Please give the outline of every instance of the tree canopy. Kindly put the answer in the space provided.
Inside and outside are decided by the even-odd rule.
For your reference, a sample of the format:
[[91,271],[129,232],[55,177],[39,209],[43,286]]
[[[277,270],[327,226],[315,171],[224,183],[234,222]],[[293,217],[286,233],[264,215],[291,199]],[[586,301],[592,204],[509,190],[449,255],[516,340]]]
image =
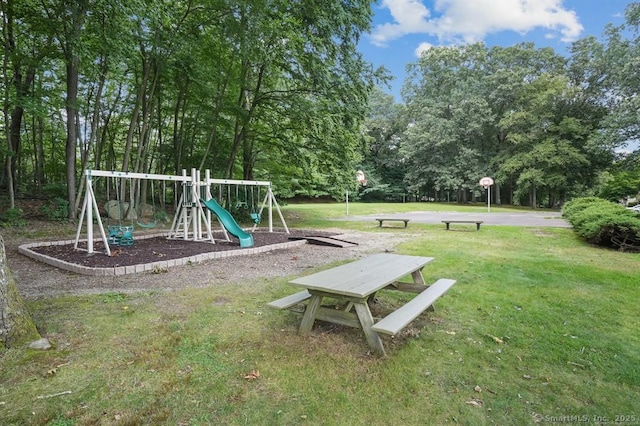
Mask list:
[[66,185],[71,219],[78,205],[77,193],[83,183],[80,174],[85,168],[170,174],[180,174],[183,168],[211,169],[214,177],[273,180],[280,193],[334,195],[352,180],[352,171],[361,154],[360,124],[364,116],[369,91],[387,77],[363,60],[356,47],[362,33],[369,30],[372,15],[370,1],[277,1],[175,0],[145,1],[99,0],[7,0],[1,5],[3,75],[0,83],[4,96],[3,111],[2,154],[6,160],[0,186],[15,191],[40,191],[48,184]]
[[[381,102],[372,103],[372,111],[365,125],[370,137],[363,168],[371,175],[387,177],[389,183],[403,182],[404,192],[420,199],[471,201],[486,194],[477,182],[484,176],[494,177],[494,203],[556,206],[577,195],[593,194],[602,188],[604,173],[608,173],[609,187],[618,175],[627,182],[616,187],[634,191],[628,174],[611,174],[612,166],[624,156],[619,152],[627,142],[640,140],[638,93],[640,85],[635,65],[640,63],[639,39],[640,5],[633,2],[626,8],[626,24],[619,27],[608,26],[601,42],[591,35],[572,44],[569,56],[563,56],[548,48],[537,48],[532,43],[490,47],[480,43],[458,46],[433,47],[423,52],[418,61],[408,65],[409,75],[404,84],[402,109],[387,101],[384,115],[379,111]],[[383,159],[375,157],[381,152],[387,153]]]
[[423,199],[470,201],[485,195],[477,183],[483,175],[495,178],[494,203],[554,206],[571,197],[607,188],[609,198],[623,189],[632,191],[637,171],[612,167],[621,160],[620,150],[627,142],[640,140],[637,66],[640,62],[640,3],[628,4],[624,25],[607,27],[601,39],[590,36],[574,42],[567,56],[529,43],[490,47],[481,43],[431,48],[409,66],[400,104],[377,88],[390,79],[386,71],[367,63],[357,49],[361,38],[371,27],[371,1],[193,0],[128,1],[118,0],[6,0],[0,3],[2,54],[1,90],[3,94],[0,149],[4,162],[0,183],[13,208],[15,194],[55,192],[70,206],[68,219],[74,219],[85,180],[79,178],[85,169],[96,169],[180,175],[183,168],[211,169],[214,177],[271,180],[279,196],[341,196],[345,189],[356,189],[355,170],[364,169],[370,183],[359,191],[363,199],[397,199],[408,194]]

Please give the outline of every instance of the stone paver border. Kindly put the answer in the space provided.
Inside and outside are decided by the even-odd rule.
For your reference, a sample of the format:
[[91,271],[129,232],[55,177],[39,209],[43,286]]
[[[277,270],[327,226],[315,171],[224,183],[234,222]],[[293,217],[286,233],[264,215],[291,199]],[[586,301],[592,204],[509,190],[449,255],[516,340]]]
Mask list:
[[[33,259],[55,267],[61,269],[84,275],[97,276],[118,276],[128,274],[147,272],[178,266],[182,266],[193,263],[199,263],[208,260],[216,259],[235,256],[243,256],[257,254],[275,250],[293,248],[307,243],[307,240],[299,240],[265,246],[233,250],[205,253],[188,257],[135,265],[104,268],[94,268],[75,264],[58,259],[33,251],[32,248],[41,246],[62,245],[74,244],[76,240],[62,240],[64,241],[42,242],[37,242],[20,245],[18,248],[18,252]],[[158,234],[151,234],[138,237],[136,239],[143,239],[165,236],[169,233],[160,233]]]

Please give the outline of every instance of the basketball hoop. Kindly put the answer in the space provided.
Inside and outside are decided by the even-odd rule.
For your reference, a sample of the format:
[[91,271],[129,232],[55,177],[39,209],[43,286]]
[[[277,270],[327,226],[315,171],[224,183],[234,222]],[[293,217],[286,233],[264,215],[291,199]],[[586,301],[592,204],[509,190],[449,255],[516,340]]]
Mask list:
[[487,190],[487,211],[490,212],[490,198],[491,200],[490,187],[494,184],[494,180],[490,177],[484,177],[480,179],[479,184],[479,185],[484,187],[485,190]]
[[357,180],[362,186],[366,186],[367,182],[367,179],[366,179],[363,171],[362,170],[358,170],[357,173]]
[[494,184],[494,180],[490,177],[482,177],[484,178],[480,179],[479,184],[480,185],[487,189],[492,185]]

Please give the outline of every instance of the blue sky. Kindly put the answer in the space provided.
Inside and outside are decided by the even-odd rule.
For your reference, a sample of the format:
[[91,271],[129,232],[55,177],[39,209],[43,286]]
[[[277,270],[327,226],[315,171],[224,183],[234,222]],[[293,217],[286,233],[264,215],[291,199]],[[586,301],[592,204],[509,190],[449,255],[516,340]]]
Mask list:
[[385,66],[395,77],[391,88],[386,91],[394,95],[397,102],[401,101],[400,92],[405,76],[405,66],[416,61],[420,50],[431,46],[454,45],[482,41],[489,46],[509,46],[523,42],[534,42],[537,47],[551,47],[561,54],[566,54],[572,42],[589,35],[601,36],[607,23],[619,25],[624,22],[623,12],[626,6],[633,2],[628,0],[380,0],[373,6],[375,14],[371,33],[364,37],[359,47],[366,60],[377,66]]

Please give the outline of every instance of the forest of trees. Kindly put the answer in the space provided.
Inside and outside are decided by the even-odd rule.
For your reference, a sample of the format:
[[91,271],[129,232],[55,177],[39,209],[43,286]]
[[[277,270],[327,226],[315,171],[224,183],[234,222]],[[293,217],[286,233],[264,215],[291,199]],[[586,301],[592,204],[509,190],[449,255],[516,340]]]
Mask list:
[[[363,167],[370,181],[362,196],[371,199],[398,199],[398,195],[408,194],[429,200],[469,202],[486,191],[477,185],[482,176],[494,177],[495,183],[492,193],[495,203],[557,206],[574,196],[597,194],[615,200],[640,193],[640,152],[636,146],[640,136],[640,74],[638,70],[640,63],[640,3],[631,3],[626,10],[626,23],[618,27],[611,25],[604,29],[603,42],[592,36],[574,42],[567,55],[562,55],[549,48],[538,48],[529,43],[508,47],[488,47],[481,43],[463,46],[435,47],[423,53],[417,62],[409,65],[409,76],[403,86],[403,105],[396,104],[392,97],[380,91],[374,92],[370,100],[371,111],[364,125],[369,141]],[[637,151],[620,154],[630,140]]]
[[392,199],[400,194],[423,199],[470,201],[482,193],[476,184],[483,175],[496,180],[494,203],[554,206],[573,196],[602,190],[610,199],[640,190],[640,157],[637,152],[622,159],[617,151],[624,143],[639,139],[640,3],[629,4],[624,26],[607,26],[601,40],[590,36],[575,42],[566,55],[530,44],[490,48],[482,44],[431,48],[410,69],[400,104],[380,89],[389,79],[387,72],[364,61],[356,47],[371,25],[373,1],[191,0],[5,0],[0,3],[2,51],[0,149],[4,164],[0,178],[0,191],[7,194],[10,209],[19,196],[60,193],[69,207],[68,219],[75,219],[83,189],[82,171],[94,169],[181,175],[181,169],[210,169],[214,177],[271,180],[279,197],[341,197],[345,189],[356,189],[355,170],[364,169],[370,183],[359,191],[363,199]]
[[372,13],[369,1],[173,0],[8,0],[1,2],[3,115],[0,153],[5,161],[0,186],[9,193],[12,208],[16,194],[36,194],[62,187],[70,208],[69,219],[74,217],[82,190],[81,172],[86,168],[162,174],[180,174],[183,168],[211,169],[214,177],[273,180],[281,196],[328,194],[353,182],[353,168],[361,150],[360,125],[365,116],[368,93],[386,77],[362,59],[356,48],[362,33],[368,31]]

